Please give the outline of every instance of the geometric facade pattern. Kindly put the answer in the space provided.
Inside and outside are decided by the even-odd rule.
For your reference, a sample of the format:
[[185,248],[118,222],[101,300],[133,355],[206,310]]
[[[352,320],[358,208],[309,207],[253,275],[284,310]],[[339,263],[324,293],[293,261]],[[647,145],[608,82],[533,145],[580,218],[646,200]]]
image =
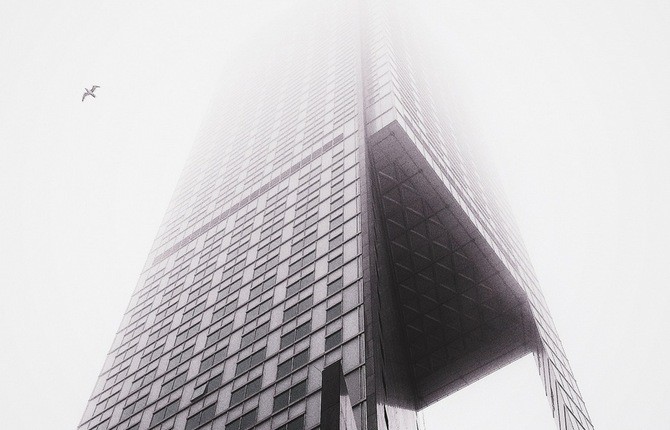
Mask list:
[[422,408],[529,352],[534,352],[559,429],[593,429],[528,260],[492,184],[477,170],[465,146],[454,138],[447,116],[440,110],[413,54],[412,37],[388,1],[299,1],[258,37],[235,67],[204,124],[163,221],[79,426],[80,430],[224,430],[381,429],[415,429],[418,425],[417,414]]

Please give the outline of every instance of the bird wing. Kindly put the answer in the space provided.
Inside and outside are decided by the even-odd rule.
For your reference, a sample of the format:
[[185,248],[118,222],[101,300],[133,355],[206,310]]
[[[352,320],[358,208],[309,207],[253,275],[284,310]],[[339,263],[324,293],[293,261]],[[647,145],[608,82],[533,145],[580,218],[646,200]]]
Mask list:
[[83,102],[86,96],[90,94],[87,92],[83,94],[82,98],[82,102]]
[[98,88],[100,88],[100,86],[94,85],[93,84],[91,91],[93,91]]

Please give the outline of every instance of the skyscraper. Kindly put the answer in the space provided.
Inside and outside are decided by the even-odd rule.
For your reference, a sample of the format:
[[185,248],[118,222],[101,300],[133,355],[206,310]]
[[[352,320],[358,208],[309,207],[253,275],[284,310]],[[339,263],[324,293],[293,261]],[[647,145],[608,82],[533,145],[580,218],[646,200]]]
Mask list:
[[415,44],[390,4],[380,1],[299,1],[251,43],[214,104],[179,182],[80,425],[80,430],[211,429],[417,429],[417,411],[529,352],[534,352],[559,429],[592,429],[591,424],[531,268],[492,183],[480,173],[437,102],[416,57]]

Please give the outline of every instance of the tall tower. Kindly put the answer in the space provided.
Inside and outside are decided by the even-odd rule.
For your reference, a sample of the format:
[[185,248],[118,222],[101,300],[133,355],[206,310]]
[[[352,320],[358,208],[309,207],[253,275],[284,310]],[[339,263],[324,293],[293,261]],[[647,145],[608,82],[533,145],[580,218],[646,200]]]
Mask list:
[[479,172],[432,96],[400,18],[381,0],[325,2],[301,1],[256,39],[214,103],[178,185],[82,419],[79,430],[185,430],[416,429],[418,410],[528,353],[534,353],[559,429],[593,429],[535,278],[509,218],[495,194],[493,185]]

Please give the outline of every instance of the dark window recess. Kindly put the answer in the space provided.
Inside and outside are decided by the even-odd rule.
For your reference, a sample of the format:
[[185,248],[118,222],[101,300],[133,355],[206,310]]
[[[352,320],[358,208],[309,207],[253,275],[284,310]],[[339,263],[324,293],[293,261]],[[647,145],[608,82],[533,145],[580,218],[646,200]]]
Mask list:
[[195,388],[192,397],[192,402],[203,396],[211,393],[217,390],[221,386],[222,380],[222,374],[218,374],[205,383],[200,385]]
[[313,272],[303,277],[299,280],[291,284],[287,288],[287,298],[292,296],[296,294],[308,286],[312,284],[315,278],[314,274]]
[[185,430],[192,430],[214,419],[216,407],[216,402],[191,416],[187,419],[186,423]]
[[244,359],[240,360],[237,364],[236,372],[235,374],[236,376],[240,374],[249,370],[259,364],[262,363],[265,358],[265,348],[264,348]]
[[197,323],[197,324],[182,332],[178,334],[175,343],[175,345],[181,344],[181,343],[197,334],[200,326],[200,322]]
[[274,397],[273,412],[278,411],[299,400],[305,397],[306,393],[306,379],[285,391]]
[[201,372],[212,367],[221,362],[226,358],[227,354],[227,346],[212,354],[207,357],[203,358],[201,362],[199,371]]
[[180,387],[186,382],[187,372],[183,372],[174,378],[169,381],[165,382],[161,387],[160,394],[158,395],[162,396],[166,394],[171,392]]
[[327,287],[327,295],[330,295],[341,290],[343,287],[343,280],[341,277],[329,283]]
[[325,338],[325,350],[327,351],[341,344],[342,342],[342,331],[338,330]]
[[302,415],[281,426],[276,429],[278,430],[304,430],[304,415]]
[[341,254],[329,260],[328,265],[328,271],[330,272],[341,266],[343,264],[344,260],[343,254]]
[[136,423],[136,424],[128,428],[127,430],[139,430],[140,426],[140,423]]
[[313,298],[314,297],[310,296],[284,310],[283,321],[287,321],[308,310],[311,309],[313,302]]
[[220,309],[216,310],[213,315],[212,320],[212,321],[216,321],[222,318],[223,318],[236,310],[237,306],[237,299],[235,299],[235,300],[227,304]]
[[150,424],[152,426],[168,418],[177,413],[179,406],[179,398],[171,403],[160,409],[155,412],[152,417]]
[[329,240],[329,250],[333,250],[339,246],[343,243],[343,234],[340,234],[336,236]]
[[183,363],[192,357],[194,349],[194,346],[191,346],[180,353],[176,355],[169,360],[168,367],[167,371],[173,369]]
[[146,406],[148,398],[148,395],[139,399],[130,405],[126,406],[122,411],[121,420],[123,420],[129,417],[133,414],[142,410]]
[[340,302],[335,305],[327,309],[326,316],[326,321],[328,322],[342,315],[342,302]]
[[315,260],[316,252],[312,251],[303,257],[299,260],[289,265],[289,275],[291,275],[310,264]]
[[269,329],[269,322],[265,322],[267,323],[262,324],[254,329],[250,332],[242,336],[240,348],[244,348],[253,343],[257,339],[264,337],[268,333]]
[[257,408],[251,411],[232,421],[226,425],[225,430],[247,430],[254,426],[256,422],[257,416]]
[[272,305],[272,298],[271,298],[252,308],[248,310],[245,318],[245,322],[248,322],[254,319],[270,310]]
[[195,316],[202,314],[202,310],[203,311],[205,307],[205,303],[200,303],[200,304],[184,312],[184,313],[182,317],[182,323],[191,319]]
[[297,327],[293,330],[281,336],[280,345],[280,350],[292,344],[296,341],[306,336],[310,333],[311,329],[311,321],[309,321]]
[[204,346],[208,347],[230,335],[232,331],[233,324],[232,322],[212,333],[207,336],[206,345]]
[[229,408],[256,394],[261,390],[262,377],[260,375],[259,377],[249,382],[245,385],[233,391],[231,397]]
[[341,214],[331,219],[330,224],[330,229],[332,229],[342,224],[344,219],[344,216]]
[[289,359],[279,364],[277,368],[277,378],[281,378],[287,375],[291,372],[307,364],[309,360],[309,350],[307,349],[295,355]]

